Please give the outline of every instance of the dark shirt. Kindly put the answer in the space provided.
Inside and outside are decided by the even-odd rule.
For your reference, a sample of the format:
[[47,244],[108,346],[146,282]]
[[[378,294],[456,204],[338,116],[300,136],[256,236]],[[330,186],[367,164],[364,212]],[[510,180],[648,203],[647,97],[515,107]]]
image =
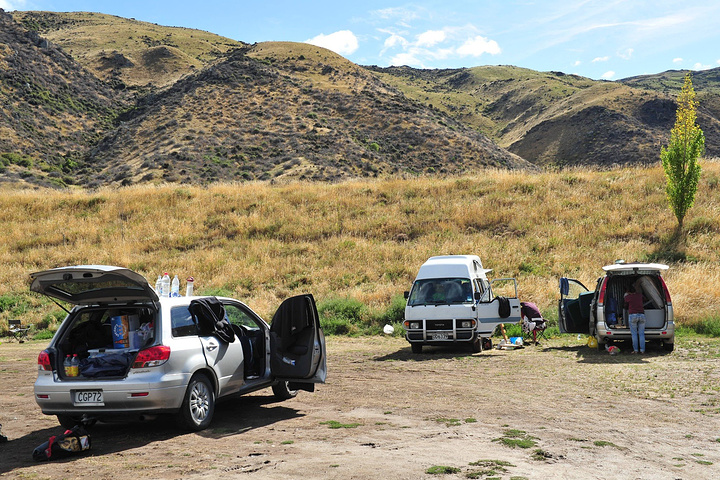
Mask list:
[[634,293],[626,293],[624,297],[625,304],[628,309],[628,314],[633,314],[644,313],[643,300],[642,294],[636,292]]
[[521,307],[521,311],[522,315],[530,320],[537,318],[543,318],[538,308],[534,303],[528,302],[523,302],[523,304]]

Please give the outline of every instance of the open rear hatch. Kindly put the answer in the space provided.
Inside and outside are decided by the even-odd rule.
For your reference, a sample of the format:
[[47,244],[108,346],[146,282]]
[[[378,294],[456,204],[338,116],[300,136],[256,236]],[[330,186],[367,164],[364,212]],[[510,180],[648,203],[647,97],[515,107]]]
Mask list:
[[98,265],[81,265],[77,266],[62,267],[30,274],[31,280],[30,290],[51,297],[77,305],[122,304],[152,302],[159,300],[157,294],[142,275],[122,267]]

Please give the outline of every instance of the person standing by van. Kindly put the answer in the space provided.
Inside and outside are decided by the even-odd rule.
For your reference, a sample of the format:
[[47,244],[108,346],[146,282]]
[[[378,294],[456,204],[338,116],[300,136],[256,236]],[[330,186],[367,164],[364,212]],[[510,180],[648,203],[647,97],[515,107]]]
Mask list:
[[646,320],[643,307],[644,301],[642,294],[638,292],[632,285],[629,285],[624,296],[624,305],[628,310],[628,321],[631,333],[633,350],[633,354],[641,353],[645,353],[645,326]]

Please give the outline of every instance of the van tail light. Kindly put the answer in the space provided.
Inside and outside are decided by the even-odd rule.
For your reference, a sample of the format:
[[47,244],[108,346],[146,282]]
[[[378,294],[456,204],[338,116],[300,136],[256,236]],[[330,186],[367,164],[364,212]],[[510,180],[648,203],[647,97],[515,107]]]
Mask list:
[[38,356],[38,371],[52,371],[52,368],[50,356],[47,350],[42,350]]
[[600,305],[604,305],[604,299],[606,291],[607,282],[607,278],[608,277],[604,278],[602,282],[598,299],[598,304]]
[[132,368],[143,368],[160,366],[166,362],[169,358],[171,350],[169,346],[162,345],[147,348],[140,351],[138,353],[133,364]]
[[663,289],[665,296],[665,300],[667,305],[671,305],[671,298],[669,292],[669,291],[663,278],[661,276],[660,279]]

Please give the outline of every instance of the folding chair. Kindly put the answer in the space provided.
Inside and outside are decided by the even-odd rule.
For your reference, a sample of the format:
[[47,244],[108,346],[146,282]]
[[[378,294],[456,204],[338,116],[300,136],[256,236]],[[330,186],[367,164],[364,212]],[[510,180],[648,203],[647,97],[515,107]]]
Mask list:
[[23,343],[27,338],[27,332],[29,331],[30,327],[23,325],[22,324],[21,320],[14,320],[10,319],[8,322],[9,328],[9,332],[13,334],[13,338],[18,339],[19,343]]
[[543,338],[544,340],[548,340],[544,333],[547,326],[547,321],[542,318],[534,318],[530,320],[526,319],[522,322],[522,327],[523,337],[527,336],[529,341],[531,336],[533,341],[534,345],[538,345],[538,338]]

